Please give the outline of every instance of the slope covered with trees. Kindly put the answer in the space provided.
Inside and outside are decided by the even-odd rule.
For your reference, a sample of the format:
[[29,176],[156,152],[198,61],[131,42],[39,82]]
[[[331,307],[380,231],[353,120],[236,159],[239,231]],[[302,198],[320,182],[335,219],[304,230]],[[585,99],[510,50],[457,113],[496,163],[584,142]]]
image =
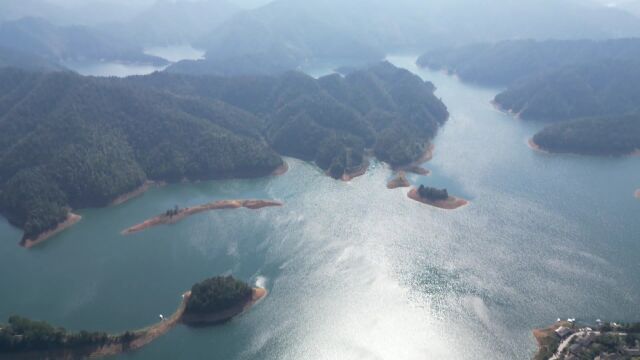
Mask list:
[[40,18],[24,18],[19,20],[0,23],[0,46],[41,57],[53,62],[60,63],[71,61],[113,61],[147,63],[158,65],[167,64],[166,60],[157,57],[144,54],[142,47],[129,41],[125,38],[118,38],[107,35],[91,28],[80,26],[56,26]]
[[534,142],[542,148],[554,152],[568,152],[592,155],[619,155],[628,154],[640,148],[639,116],[640,106],[640,38],[601,41],[510,41],[491,45],[483,44],[454,49],[428,52],[418,60],[419,65],[436,69],[445,69],[458,75],[464,80],[486,85],[507,86],[506,90],[496,96],[494,102],[498,107],[516,114],[523,119],[553,122],[568,122],[548,127],[534,137]]
[[266,175],[282,164],[282,160],[264,143],[259,134],[263,122],[249,113],[219,102],[178,97],[139,87],[125,80],[86,78],[69,73],[31,74],[13,70],[0,71],[0,195],[0,208],[11,222],[23,228],[27,238],[51,229],[66,217],[66,207],[77,208],[106,205],[117,196],[137,188],[148,178],[175,182],[181,179],[208,179],[235,176],[245,177]]
[[263,176],[271,173],[283,163],[277,153],[312,161],[336,179],[363,166],[365,149],[372,148],[381,160],[399,166],[419,159],[430,140],[448,117],[447,108],[434,95],[434,86],[407,71],[396,68],[387,62],[356,72],[343,77],[335,75],[317,80],[301,73],[289,73],[279,76],[225,77],[175,75],[164,73],[120,79],[82,77],[68,72],[37,74],[8,69],[0,72],[0,209],[12,223],[24,229],[26,239],[53,228],[66,218],[68,209],[106,205],[119,195],[134,190],[148,179],[174,182],[183,179],[203,179]]

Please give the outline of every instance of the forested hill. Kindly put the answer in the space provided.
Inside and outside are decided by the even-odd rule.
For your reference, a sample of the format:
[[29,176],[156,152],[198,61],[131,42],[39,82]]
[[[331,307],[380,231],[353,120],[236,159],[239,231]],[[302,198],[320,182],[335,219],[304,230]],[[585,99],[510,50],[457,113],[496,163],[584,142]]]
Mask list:
[[266,137],[273,148],[283,154],[313,161],[337,178],[362,164],[364,148],[375,148],[377,157],[382,160],[396,165],[409,163],[422,155],[428,142],[449,116],[446,107],[434,94],[434,86],[405,70],[399,69],[385,62],[359,71],[355,71],[346,76],[332,75],[316,80],[309,76],[294,71],[278,76],[247,76],[234,78],[214,77],[195,77],[162,73],[131,79],[138,83],[182,95],[195,94],[205,98],[223,101],[265,118],[267,122]]
[[0,23],[0,46],[47,59],[57,63],[71,61],[112,61],[146,63],[160,65],[167,64],[166,60],[157,57],[144,54],[142,47],[132,43],[125,38],[118,38],[110,36],[88,27],[78,26],[59,26],[52,24],[41,18],[24,18],[19,20]]
[[0,45],[0,68],[9,67],[19,68],[24,70],[48,72],[49,71],[62,71],[66,70],[64,67],[52,61],[50,61],[42,57],[13,49],[2,47]]
[[51,228],[66,217],[66,207],[78,208],[105,205],[118,196],[139,187],[146,179],[177,181],[183,178],[206,179],[235,176],[265,176],[283,163],[280,157],[266,145],[259,135],[263,125],[262,120],[235,107],[218,102],[176,97],[138,86],[126,81],[83,77],[69,73],[31,74],[14,70],[1,70],[0,78],[0,208],[12,223],[23,228],[28,238]]
[[76,208],[105,205],[119,195],[135,189],[147,179],[171,181],[267,175],[283,163],[276,152],[315,162],[336,178],[363,165],[365,148],[375,148],[379,159],[395,164],[408,163],[420,157],[429,141],[448,117],[446,106],[433,95],[434,86],[405,70],[383,63],[368,69],[354,72],[345,77],[334,75],[317,80],[300,73],[287,73],[281,76],[245,77],[196,77],[163,73],[124,79],[89,78],[69,73],[34,74],[16,70],[0,70],[0,208],[11,222],[25,229],[25,237],[31,237],[51,228],[65,218],[67,207]]
[[429,52],[418,60],[419,65],[437,69],[445,69],[460,76],[462,80],[487,85],[507,86],[506,90],[494,97],[496,105],[517,115],[522,119],[557,122],[571,121],[549,127],[534,137],[534,141],[545,150],[556,152],[572,152],[590,155],[617,155],[628,154],[640,148],[640,117],[632,114],[640,114],[640,38],[602,41],[515,41],[499,43],[494,45],[476,45],[457,49]]
[[495,101],[499,106],[518,114],[521,118],[526,119],[549,121],[561,121],[586,117],[617,116],[640,111],[640,56],[635,60],[612,60],[594,61],[586,64],[560,67],[559,69],[528,77],[513,84],[505,91],[496,96]]
[[597,63],[604,61],[615,61],[640,59],[640,39],[598,40],[552,40],[544,41],[524,40],[506,41],[493,44],[477,44],[454,48],[444,48],[427,52],[418,59],[418,65],[437,70],[446,70],[459,76],[462,80],[482,85],[499,86],[508,86],[520,79],[541,74],[568,66]]

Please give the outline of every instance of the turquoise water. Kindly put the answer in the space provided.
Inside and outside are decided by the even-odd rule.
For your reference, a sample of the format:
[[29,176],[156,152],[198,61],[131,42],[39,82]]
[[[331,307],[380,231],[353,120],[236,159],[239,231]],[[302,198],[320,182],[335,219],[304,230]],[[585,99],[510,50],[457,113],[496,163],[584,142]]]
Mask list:
[[[204,329],[177,328],[144,349],[117,358],[130,359],[530,359],[536,348],[530,329],[552,323],[557,318],[640,320],[640,203],[632,194],[640,185],[640,159],[544,155],[530,150],[525,142],[541,125],[522,122],[497,112],[488,104],[498,90],[472,87],[442,74],[416,69],[412,57],[390,57],[391,61],[433,81],[453,116],[437,137],[435,159],[426,165],[434,173],[429,177],[412,176],[412,182],[450,188],[451,193],[471,200],[471,205],[455,211],[438,210],[406,199],[407,189],[386,190],[386,182],[393,176],[387,167],[375,162],[367,174],[349,183],[333,181],[309,164],[289,158],[291,169],[284,177],[175,185],[154,189],[143,196],[115,208],[80,210],[82,222],[31,252],[17,246],[21,233],[0,221],[0,320],[17,313],[75,329],[118,331],[146,326],[156,321],[159,314],[171,314],[190,285],[209,276],[228,273],[269,288],[270,296],[249,312],[223,326]],[[176,205],[187,206],[219,199],[272,198],[286,202],[282,208],[212,212],[193,216],[178,224],[156,228],[124,238],[119,231]]]

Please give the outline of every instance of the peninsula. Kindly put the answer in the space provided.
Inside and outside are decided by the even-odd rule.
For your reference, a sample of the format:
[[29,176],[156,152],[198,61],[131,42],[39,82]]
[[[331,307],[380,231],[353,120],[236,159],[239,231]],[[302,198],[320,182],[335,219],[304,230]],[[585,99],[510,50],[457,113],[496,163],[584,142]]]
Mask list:
[[389,189],[395,189],[399,188],[408,187],[410,186],[410,183],[406,176],[406,173],[403,171],[399,171],[393,179],[388,182],[387,187]]
[[429,205],[447,210],[453,210],[465,206],[470,203],[466,200],[455,197],[449,195],[447,189],[439,189],[423,186],[425,185],[419,185],[421,187],[412,189],[407,195],[410,199]]
[[598,320],[595,325],[586,325],[578,326],[573,318],[566,321],[559,321],[547,328],[534,330],[533,334],[538,344],[538,351],[533,360],[594,359],[634,359],[640,356],[640,323],[623,324],[611,323],[605,323]]
[[81,220],[82,218],[81,216],[68,212],[67,216],[65,220],[58,224],[52,229],[44,232],[34,237],[29,238],[25,236],[20,243],[22,247],[29,249],[41,244],[52,237],[72,226]]
[[426,176],[430,174],[430,171],[422,167],[423,164],[432,160],[435,148],[435,146],[431,143],[424,146],[424,150],[421,156],[417,159],[413,161],[408,164],[400,166],[393,166],[393,170],[413,173],[419,175]]
[[252,288],[247,284],[230,276],[211,278],[193,286],[192,290],[183,294],[181,303],[175,313],[169,317],[160,316],[161,321],[147,328],[111,335],[104,332],[70,332],[62,328],[57,328],[45,322],[31,320],[17,316],[10,317],[7,325],[0,324],[0,359],[4,356],[17,357],[24,359],[38,359],[47,358],[64,359],[93,358],[116,355],[142,348],[168,332],[177,325],[181,323],[191,326],[215,325],[225,322],[246,311],[261,300],[267,295],[266,289]]
[[152,227],[167,224],[174,224],[190,216],[207,211],[246,208],[253,210],[260,209],[266,207],[278,207],[283,205],[281,202],[269,200],[222,200],[198,206],[185,208],[181,209],[177,207],[173,209],[168,210],[164,213],[127,229],[122,232],[123,235],[127,235],[145,230]]

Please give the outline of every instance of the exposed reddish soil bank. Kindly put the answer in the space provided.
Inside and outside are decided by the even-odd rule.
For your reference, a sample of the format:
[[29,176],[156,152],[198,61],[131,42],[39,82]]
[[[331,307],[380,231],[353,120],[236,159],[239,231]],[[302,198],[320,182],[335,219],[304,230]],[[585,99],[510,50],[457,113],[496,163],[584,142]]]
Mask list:
[[203,315],[183,314],[181,322],[189,326],[199,327],[220,324],[231,320],[232,318],[245,312],[260,301],[267,296],[268,293],[266,289],[260,288],[253,288],[252,298],[244,304],[240,304],[233,308],[222,312]]
[[403,171],[425,176],[429,175],[431,172],[428,170],[423,168],[422,165],[427,162],[433,159],[435,149],[435,145],[429,144],[420,158],[410,164],[402,166],[393,167],[393,170],[399,171]]
[[443,209],[452,210],[468,205],[470,203],[466,200],[450,196],[447,200],[437,201],[433,201],[423,198],[418,194],[418,190],[414,188],[407,195],[410,199],[429,205]]
[[547,154],[549,154],[549,152],[541,148],[533,139],[534,138],[530,138],[527,142],[529,148],[535,151]]
[[49,231],[45,232],[41,234],[35,238],[29,239],[23,239],[20,243],[20,245],[28,249],[29,249],[42,243],[49,239],[55,235],[72,226],[81,220],[81,216],[71,213],[69,213],[66,220],[58,225],[53,229]]
[[271,175],[274,176],[279,176],[283,175],[287,173],[289,169],[289,166],[287,162],[283,160],[283,164],[274,170]]
[[148,180],[142,185],[136,189],[128,193],[119,196],[111,202],[110,206],[115,206],[120,205],[126,202],[142,195],[153,187],[156,186],[161,186],[165,184],[163,183]]
[[390,180],[387,185],[388,190],[389,189],[395,189],[399,188],[410,187],[410,183],[408,180],[404,171],[399,171],[394,179]]
[[521,112],[516,113],[511,109],[507,109],[505,108],[500,104],[494,100],[492,100],[491,103],[495,109],[503,113],[505,113],[514,117],[519,120],[523,119],[521,118]]
[[347,182],[351,181],[352,180],[365,174],[366,174],[367,171],[370,165],[370,161],[369,159],[365,159],[360,167],[356,169],[349,172],[345,172],[342,177],[341,180]]
[[123,235],[127,235],[145,230],[151,227],[166,224],[173,224],[178,222],[189,216],[203,212],[215,210],[247,208],[254,210],[260,209],[266,207],[278,207],[284,205],[280,202],[267,200],[224,200],[189,208],[180,209],[176,215],[170,216],[166,214],[163,214],[148,220],[142,223],[129,228],[122,232]]
[[640,199],[640,189],[639,189],[635,191],[635,197],[638,199]]

